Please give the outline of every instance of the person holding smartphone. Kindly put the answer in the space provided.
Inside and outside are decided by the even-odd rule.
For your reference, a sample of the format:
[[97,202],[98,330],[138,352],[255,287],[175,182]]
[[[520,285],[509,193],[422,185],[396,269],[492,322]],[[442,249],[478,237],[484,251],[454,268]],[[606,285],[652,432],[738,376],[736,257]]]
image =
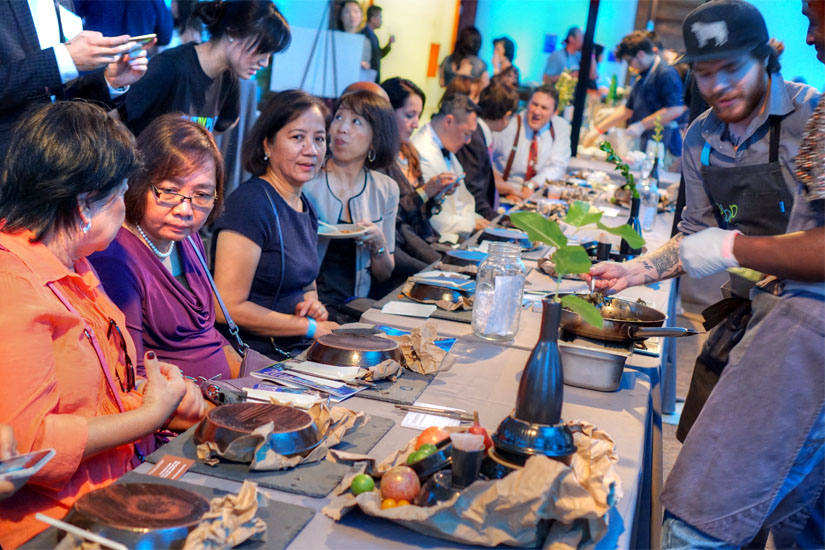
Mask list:
[[180,112],[214,133],[225,132],[237,122],[240,112],[239,79],[250,80],[261,69],[268,66],[272,54],[282,51],[290,44],[291,34],[286,20],[270,0],[231,0],[225,1],[197,2],[193,13],[204,23],[210,39],[202,44],[187,43],[164,51],[151,59],[145,76],[139,84],[133,86],[125,102],[118,110],[118,115],[137,136],[156,118],[169,112]]

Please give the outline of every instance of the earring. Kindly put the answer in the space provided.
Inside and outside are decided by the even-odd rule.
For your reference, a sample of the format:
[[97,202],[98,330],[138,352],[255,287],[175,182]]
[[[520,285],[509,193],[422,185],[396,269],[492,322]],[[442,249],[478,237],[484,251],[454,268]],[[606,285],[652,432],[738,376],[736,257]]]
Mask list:
[[263,158],[266,161],[270,160],[268,159],[270,158],[268,153],[266,152],[265,151]]
[[86,220],[81,224],[80,229],[84,234],[88,233],[90,230],[92,225],[91,220]]
[[370,149],[368,153],[367,160],[371,163],[375,161],[376,155],[375,151],[374,149]]

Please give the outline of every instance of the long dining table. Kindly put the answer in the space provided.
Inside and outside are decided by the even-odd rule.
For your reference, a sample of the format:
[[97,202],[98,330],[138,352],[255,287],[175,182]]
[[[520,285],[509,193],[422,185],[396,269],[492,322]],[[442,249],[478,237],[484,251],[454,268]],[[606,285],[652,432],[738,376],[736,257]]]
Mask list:
[[[658,546],[661,511],[657,497],[662,481],[661,458],[661,420],[660,371],[665,358],[634,353],[628,358],[618,390],[608,393],[564,385],[563,420],[582,419],[604,430],[614,439],[619,459],[615,467],[622,484],[624,497],[609,511],[609,532],[598,544],[598,548],[648,548]],[[491,431],[512,411],[522,370],[538,338],[542,315],[530,308],[522,310],[519,330],[513,341],[501,343],[483,340],[474,335],[468,323],[434,318],[439,335],[457,339],[449,353],[455,361],[451,369],[439,373],[418,398],[418,402],[479,412],[481,424]],[[331,548],[462,548],[457,544],[415,532],[388,521],[371,517],[356,511],[335,522],[320,512],[333,496],[314,498],[261,487],[262,492],[272,499],[309,508],[317,513],[286,547],[296,549]],[[394,420],[395,424],[370,451],[370,455],[380,460],[403,446],[419,432],[401,425],[406,414],[387,402],[363,398],[356,395],[342,403],[346,408]],[[363,314],[361,322],[411,331],[429,320],[385,313],[373,307]],[[657,309],[667,308],[671,284],[664,282],[656,285],[625,290],[618,296],[630,299],[641,298]],[[240,482],[188,471],[180,481],[237,493]],[[644,234],[650,249],[669,238],[670,214],[660,214],[653,232]],[[533,276],[528,288],[546,290],[540,277]],[[616,225],[628,217],[625,209],[607,223]],[[151,469],[151,464],[142,464],[136,472],[145,473]],[[528,269],[536,269],[536,261],[527,260]]]

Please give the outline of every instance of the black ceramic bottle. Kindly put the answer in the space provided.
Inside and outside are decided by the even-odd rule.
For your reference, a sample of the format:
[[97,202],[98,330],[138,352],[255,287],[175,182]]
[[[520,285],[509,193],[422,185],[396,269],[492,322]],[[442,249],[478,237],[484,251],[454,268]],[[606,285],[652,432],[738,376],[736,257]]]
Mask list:
[[515,418],[528,422],[549,425],[554,425],[560,423],[563,398],[563,375],[557,340],[558,340],[561,311],[561,303],[544,299],[541,329],[539,339],[526,364],[519,385],[515,409]]
[[[642,235],[642,229],[639,217],[641,198],[632,198],[631,201],[630,215],[626,225],[630,225],[637,234]],[[631,257],[641,255],[641,249],[637,249],[631,248],[629,244],[622,238],[620,246],[620,253]]]

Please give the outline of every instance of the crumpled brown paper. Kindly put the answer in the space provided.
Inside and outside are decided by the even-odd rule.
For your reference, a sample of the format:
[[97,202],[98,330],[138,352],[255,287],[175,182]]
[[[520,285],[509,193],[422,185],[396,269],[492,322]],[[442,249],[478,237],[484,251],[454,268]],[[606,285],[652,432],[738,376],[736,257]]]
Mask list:
[[67,533],[54,548],[54,550],[102,550],[102,547],[98,543],[89,541],[71,533]]
[[434,343],[438,335],[436,321],[430,320],[423,325],[413,330],[409,335],[390,335],[386,337],[399,343],[406,362],[406,367],[419,374],[430,374],[449,370],[455,362],[455,357],[451,355],[445,359],[449,355]]
[[387,379],[393,382],[396,381],[399,376],[403,375],[403,369],[399,363],[392,359],[388,359],[378,364],[364,369],[368,372],[360,379],[367,381],[377,381]]
[[[583,420],[567,422],[574,434],[576,453],[569,458],[570,465],[542,456],[531,457],[523,468],[499,480],[476,481],[454,498],[428,508],[411,505],[381,510],[380,492],[373,491],[354,496],[348,491],[352,476],[345,477],[331,502],[322,510],[325,515],[337,521],[356,506],[369,515],[390,519],[418,532],[461,543],[488,546],[501,544],[566,550],[576,548],[592,548],[607,533],[609,508],[622,496],[621,484],[613,466],[618,461],[613,440],[604,432]],[[411,443],[374,468],[379,470],[402,461]]]
[[187,537],[183,550],[219,550],[232,548],[248,540],[265,541],[267,527],[265,522],[261,519],[256,517],[258,507],[257,490],[257,483],[245,480],[237,496],[232,494],[214,498],[210,502],[210,510],[203,515],[199,524]]
[[301,464],[315,462],[325,459],[330,449],[339,444],[345,435],[357,429],[369,421],[369,416],[363,411],[358,413],[340,406],[329,408],[323,403],[316,403],[307,412],[313,419],[321,435],[321,441],[310,453],[303,457],[299,455],[287,457],[271,449],[267,443],[275,425],[271,422],[260,426],[249,435],[233,440],[222,452],[216,443],[208,441],[197,446],[198,459],[210,466],[215,466],[220,462],[220,458],[236,462],[250,463],[250,470],[278,470],[290,468]]
[[411,296],[410,291],[415,283],[408,280],[403,287],[401,293],[406,297],[416,302],[435,305],[439,308],[448,311],[452,311],[460,309],[468,310],[472,310],[472,306],[473,302],[472,298],[460,294],[455,301],[445,300],[420,299]]

